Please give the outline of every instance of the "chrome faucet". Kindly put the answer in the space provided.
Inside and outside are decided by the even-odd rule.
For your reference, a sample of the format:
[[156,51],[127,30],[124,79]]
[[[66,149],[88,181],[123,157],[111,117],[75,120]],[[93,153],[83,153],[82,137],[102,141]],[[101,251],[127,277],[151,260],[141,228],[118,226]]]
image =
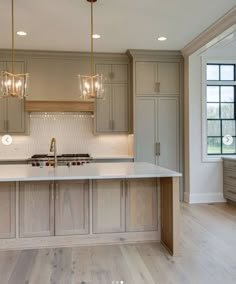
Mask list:
[[56,139],[53,137],[51,140],[50,148],[50,152],[54,152],[54,162],[53,166],[54,168],[57,167],[57,154],[56,143]]

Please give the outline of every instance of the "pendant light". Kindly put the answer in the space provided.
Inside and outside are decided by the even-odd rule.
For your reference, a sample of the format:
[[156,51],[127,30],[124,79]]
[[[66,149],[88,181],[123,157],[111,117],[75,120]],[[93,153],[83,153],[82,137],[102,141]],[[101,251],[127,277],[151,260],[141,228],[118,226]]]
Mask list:
[[91,44],[90,65],[90,75],[78,75],[79,93],[80,91],[79,97],[84,100],[93,99],[104,99],[105,95],[104,88],[104,79],[102,75],[95,74],[94,67],[93,43],[93,3],[97,1],[98,0],[86,0],[91,3],[91,32],[90,36]]
[[12,57],[11,68],[11,72],[5,71],[1,71],[0,76],[0,88],[1,92],[0,96],[5,97],[16,97],[22,99],[27,96],[28,90],[28,79],[29,75],[28,73],[24,74],[16,74],[14,68],[15,53],[14,50],[14,0],[12,0],[11,3],[11,9],[12,29]]

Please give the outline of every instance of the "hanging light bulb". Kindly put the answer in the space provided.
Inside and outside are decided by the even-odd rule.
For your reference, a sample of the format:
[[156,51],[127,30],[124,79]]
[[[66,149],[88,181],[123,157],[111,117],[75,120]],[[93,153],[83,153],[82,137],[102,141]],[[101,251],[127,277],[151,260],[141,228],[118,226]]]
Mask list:
[[29,75],[28,73],[24,74],[15,74],[14,71],[14,61],[15,57],[14,50],[14,0],[12,0],[11,3],[12,28],[12,68],[11,73],[7,71],[1,71],[0,74],[0,96],[3,97],[9,97],[7,96],[16,97],[22,99],[28,95],[28,90],[29,82],[28,84]]
[[104,99],[105,95],[104,88],[104,79],[102,75],[94,74],[94,65],[93,44],[93,3],[97,1],[98,0],[86,0],[91,3],[91,32],[90,37],[91,41],[91,45],[90,66],[90,75],[78,75],[79,95],[80,99],[85,99],[83,100],[90,99]]

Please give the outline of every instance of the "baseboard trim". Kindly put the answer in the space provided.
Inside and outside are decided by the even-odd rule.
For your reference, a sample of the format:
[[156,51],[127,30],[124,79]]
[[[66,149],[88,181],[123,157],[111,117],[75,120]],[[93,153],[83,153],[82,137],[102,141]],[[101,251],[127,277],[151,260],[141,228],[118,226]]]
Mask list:
[[184,201],[191,204],[196,203],[205,203],[226,202],[226,201],[223,196],[223,193],[193,193],[185,192],[184,195]]
[[125,244],[132,243],[147,242],[151,241],[160,242],[160,231],[148,231],[144,232],[133,232],[115,233],[97,234],[58,236],[43,237],[25,238],[0,239],[0,250],[32,249],[63,247],[91,246],[92,245],[118,244]]

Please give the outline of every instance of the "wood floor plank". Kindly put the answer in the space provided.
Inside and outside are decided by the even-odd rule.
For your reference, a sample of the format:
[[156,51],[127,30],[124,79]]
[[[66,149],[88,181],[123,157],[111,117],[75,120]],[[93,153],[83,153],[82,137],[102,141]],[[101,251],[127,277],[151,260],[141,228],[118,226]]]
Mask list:
[[72,248],[61,248],[57,249],[54,249],[53,259],[52,263],[52,267],[51,284],[71,284],[72,282],[72,275],[73,271],[72,266]]
[[20,251],[2,251],[0,254],[0,283],[8,283],[9,280],[13,269],[14,269],[15,266],[20,253]]
[[54,250],[52,249],[40,249],[37,254],[32,272],[29,278],[29,284],[35,284],[50,283],[53,269],[53,260]]
[[21,251],[17,259],[17,261],[9,279],[8,284],[29,284],[29,280],[31,273],[32,272],[36,256],[38,251],[36,250],[24,250],[22,251]]

